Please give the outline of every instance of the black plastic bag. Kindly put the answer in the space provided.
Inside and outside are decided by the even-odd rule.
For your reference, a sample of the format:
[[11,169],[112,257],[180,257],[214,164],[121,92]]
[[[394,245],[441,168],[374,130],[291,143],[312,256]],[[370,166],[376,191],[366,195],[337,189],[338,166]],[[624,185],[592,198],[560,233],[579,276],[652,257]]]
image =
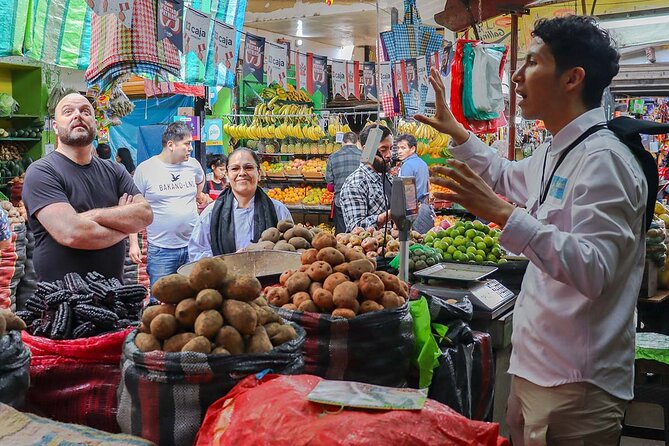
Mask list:
[[232,355],[209,355],[193,352],[170,353],[161,351],[141,353],[134,342],[137,331],[132,332],[125,340],[121,360],[121,380],[118,390],[118,405],[117,420],[123,432],[142,437],[162,446],[192,445],[208,407],[215,401],[225,395],[244,377],[269,369],[275,374],[299,374],[303,372],[304,364],[302,349],[306,335],[305,330],[292,323],[298,335],[296,339],[277,347],[269,353]]
[[21,337],[21,332],[17,330],[12,330],[0,337],[0,402],[18,408],[23,406],[26,394],[30,384],[30,361],[31,355],[29,350],[24,344]]

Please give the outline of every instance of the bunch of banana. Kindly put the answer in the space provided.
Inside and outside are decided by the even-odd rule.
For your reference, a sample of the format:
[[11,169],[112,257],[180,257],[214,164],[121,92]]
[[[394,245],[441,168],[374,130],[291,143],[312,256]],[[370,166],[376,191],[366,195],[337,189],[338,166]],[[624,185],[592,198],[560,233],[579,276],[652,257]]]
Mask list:
[[303,90],[296,90],[291,84],[287,84],[286,90],[287,96],[289,101],[304,102],[313,102],[310,96]]

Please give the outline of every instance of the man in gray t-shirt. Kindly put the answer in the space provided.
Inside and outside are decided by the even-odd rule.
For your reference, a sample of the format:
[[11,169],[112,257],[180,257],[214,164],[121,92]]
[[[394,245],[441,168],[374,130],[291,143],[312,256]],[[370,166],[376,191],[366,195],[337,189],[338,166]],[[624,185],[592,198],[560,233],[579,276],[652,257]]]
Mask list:
[[[153,223],[147,227],[148,238],[147,271],[151,286],[161,277],[175,273],[179,267],[188,261],[188,241],[198,216],[196,198],[202,191],[205,177],[203,169],[195,159],[189,156],[192,149],[192,129],[184,122],[176,122],[169,125],[163,134],[162,141],[163,148],[161,153],[139,164],[134,175],[134,180],[137,187],[151,206],[154,214]],[[137,263],[142,262],[136,234],[130,236],[130,258]]]

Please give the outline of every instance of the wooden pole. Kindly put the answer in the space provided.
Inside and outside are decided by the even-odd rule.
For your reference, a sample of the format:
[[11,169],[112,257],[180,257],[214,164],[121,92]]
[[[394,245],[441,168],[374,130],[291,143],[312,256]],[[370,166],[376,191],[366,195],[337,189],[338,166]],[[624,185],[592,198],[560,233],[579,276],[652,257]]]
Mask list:
[[508,145],[507,158],[510,160],[515,160],[515,149],[516,127],[515,119],[516,113],[516,85],[511,79],[517,68],[518,48],[518,15],[513,13],[511,15],[511,51],[510,74],[509,78],[510,86],[510,98],[509,120]]
[[587,15],[587,11],[586,0],[581,0],[582,14],[583,15]]

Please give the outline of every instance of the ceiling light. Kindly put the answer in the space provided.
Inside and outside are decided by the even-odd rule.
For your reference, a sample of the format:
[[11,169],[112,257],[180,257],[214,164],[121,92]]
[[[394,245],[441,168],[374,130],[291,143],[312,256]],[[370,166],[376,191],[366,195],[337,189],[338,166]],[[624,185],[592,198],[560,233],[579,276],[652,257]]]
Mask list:
[[296,42],[297,47],[298,46],[301,46],[303,43],[304,42],[300,39],[299,38]]

